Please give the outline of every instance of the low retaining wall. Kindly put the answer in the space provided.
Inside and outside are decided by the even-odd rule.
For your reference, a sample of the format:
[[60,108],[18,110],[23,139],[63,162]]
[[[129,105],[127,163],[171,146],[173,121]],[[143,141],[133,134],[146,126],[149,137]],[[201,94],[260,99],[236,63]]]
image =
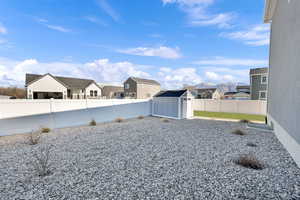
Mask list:
[[28,116],[40,114],[44,114],[56,112],[70,111],[101,107],[106,106],[118,105],[132,103],[144,102],[149,100],[141,99],[97,99],[75,100],[61,100],[51,99],[49,100],[0,100],[0,119],[9,118],[13,118],[23,116]]
[[51,113],[41,114],[19,117],[12,118],[0,119],[0,136],[16,134],[29,132],[33,130],[36,130],[42,127],[47,127],[52,129],[57,128],[71,127],[72,126],[88,125],[93,118],[97,122],[108,122],[120,117],[124,119],[134,118],[140,116],[140,115],[147,116],[151,115],[151,101],[148,100],[139,102],[123,104],[116,105],[110,106],[105,106],[83,109],[74,110],[70,111],[56,112]]
[[214,112],[219,112],[238,113],[249,114],[266,115],[267,107],[267,103],[266,101],[246,100],[216,100],[198,99],[194,99],[192,103],[193,110],[203,111]]

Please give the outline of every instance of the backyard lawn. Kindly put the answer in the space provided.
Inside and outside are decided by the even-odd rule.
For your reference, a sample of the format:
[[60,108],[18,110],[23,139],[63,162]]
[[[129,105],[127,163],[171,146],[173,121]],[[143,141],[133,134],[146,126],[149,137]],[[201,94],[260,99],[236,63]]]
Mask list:
[[263,115],[257,115],[247,114],[233,113],[215,112],[198,111],[194,111],[194,116],[205,117],[216,118],[233,119],[241,120],[258,121],[265,121],[265,116]]

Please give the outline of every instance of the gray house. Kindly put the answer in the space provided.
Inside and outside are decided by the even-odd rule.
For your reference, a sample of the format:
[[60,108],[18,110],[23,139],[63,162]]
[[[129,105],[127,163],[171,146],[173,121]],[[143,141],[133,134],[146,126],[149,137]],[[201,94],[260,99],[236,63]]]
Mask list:
[[268,106],[267,110],[268,124],[274,128],[274,131],[280,141],[286,148],[300,167],[300,94],[300,54],[299,50],[300,46],[300,0],[266,0],[265,23],[271,23],[270,59],[268,98]]
[[138,78],[134,77],[129,77],[124,83],[124,93],[126,98],[143,99],[151,98],[161,90],[161,88],[160,83],[154,80]]
[[250,69],[250,90],[251,100],[267,100],[268,81],[268,68],[253,68],[255,69]]

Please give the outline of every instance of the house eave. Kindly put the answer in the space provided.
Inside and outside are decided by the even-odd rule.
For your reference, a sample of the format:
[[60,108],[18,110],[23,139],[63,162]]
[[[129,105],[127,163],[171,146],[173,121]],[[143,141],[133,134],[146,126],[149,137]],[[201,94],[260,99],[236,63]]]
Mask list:
[[271,23],[274,13],[276,9],[277,3],[278,0],[266,0],[265,7],[264,23]]

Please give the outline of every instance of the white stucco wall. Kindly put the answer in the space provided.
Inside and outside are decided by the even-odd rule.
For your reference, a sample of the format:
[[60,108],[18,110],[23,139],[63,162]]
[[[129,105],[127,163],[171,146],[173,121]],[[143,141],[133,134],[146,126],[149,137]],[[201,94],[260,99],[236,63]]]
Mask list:
[[67,88],[59,82],[49,75],[47,75],[34,82],[27,87],[27,97],[29,98],[31,94],[33,97],[33,92],[61,92],[66,95],[67,93]]

